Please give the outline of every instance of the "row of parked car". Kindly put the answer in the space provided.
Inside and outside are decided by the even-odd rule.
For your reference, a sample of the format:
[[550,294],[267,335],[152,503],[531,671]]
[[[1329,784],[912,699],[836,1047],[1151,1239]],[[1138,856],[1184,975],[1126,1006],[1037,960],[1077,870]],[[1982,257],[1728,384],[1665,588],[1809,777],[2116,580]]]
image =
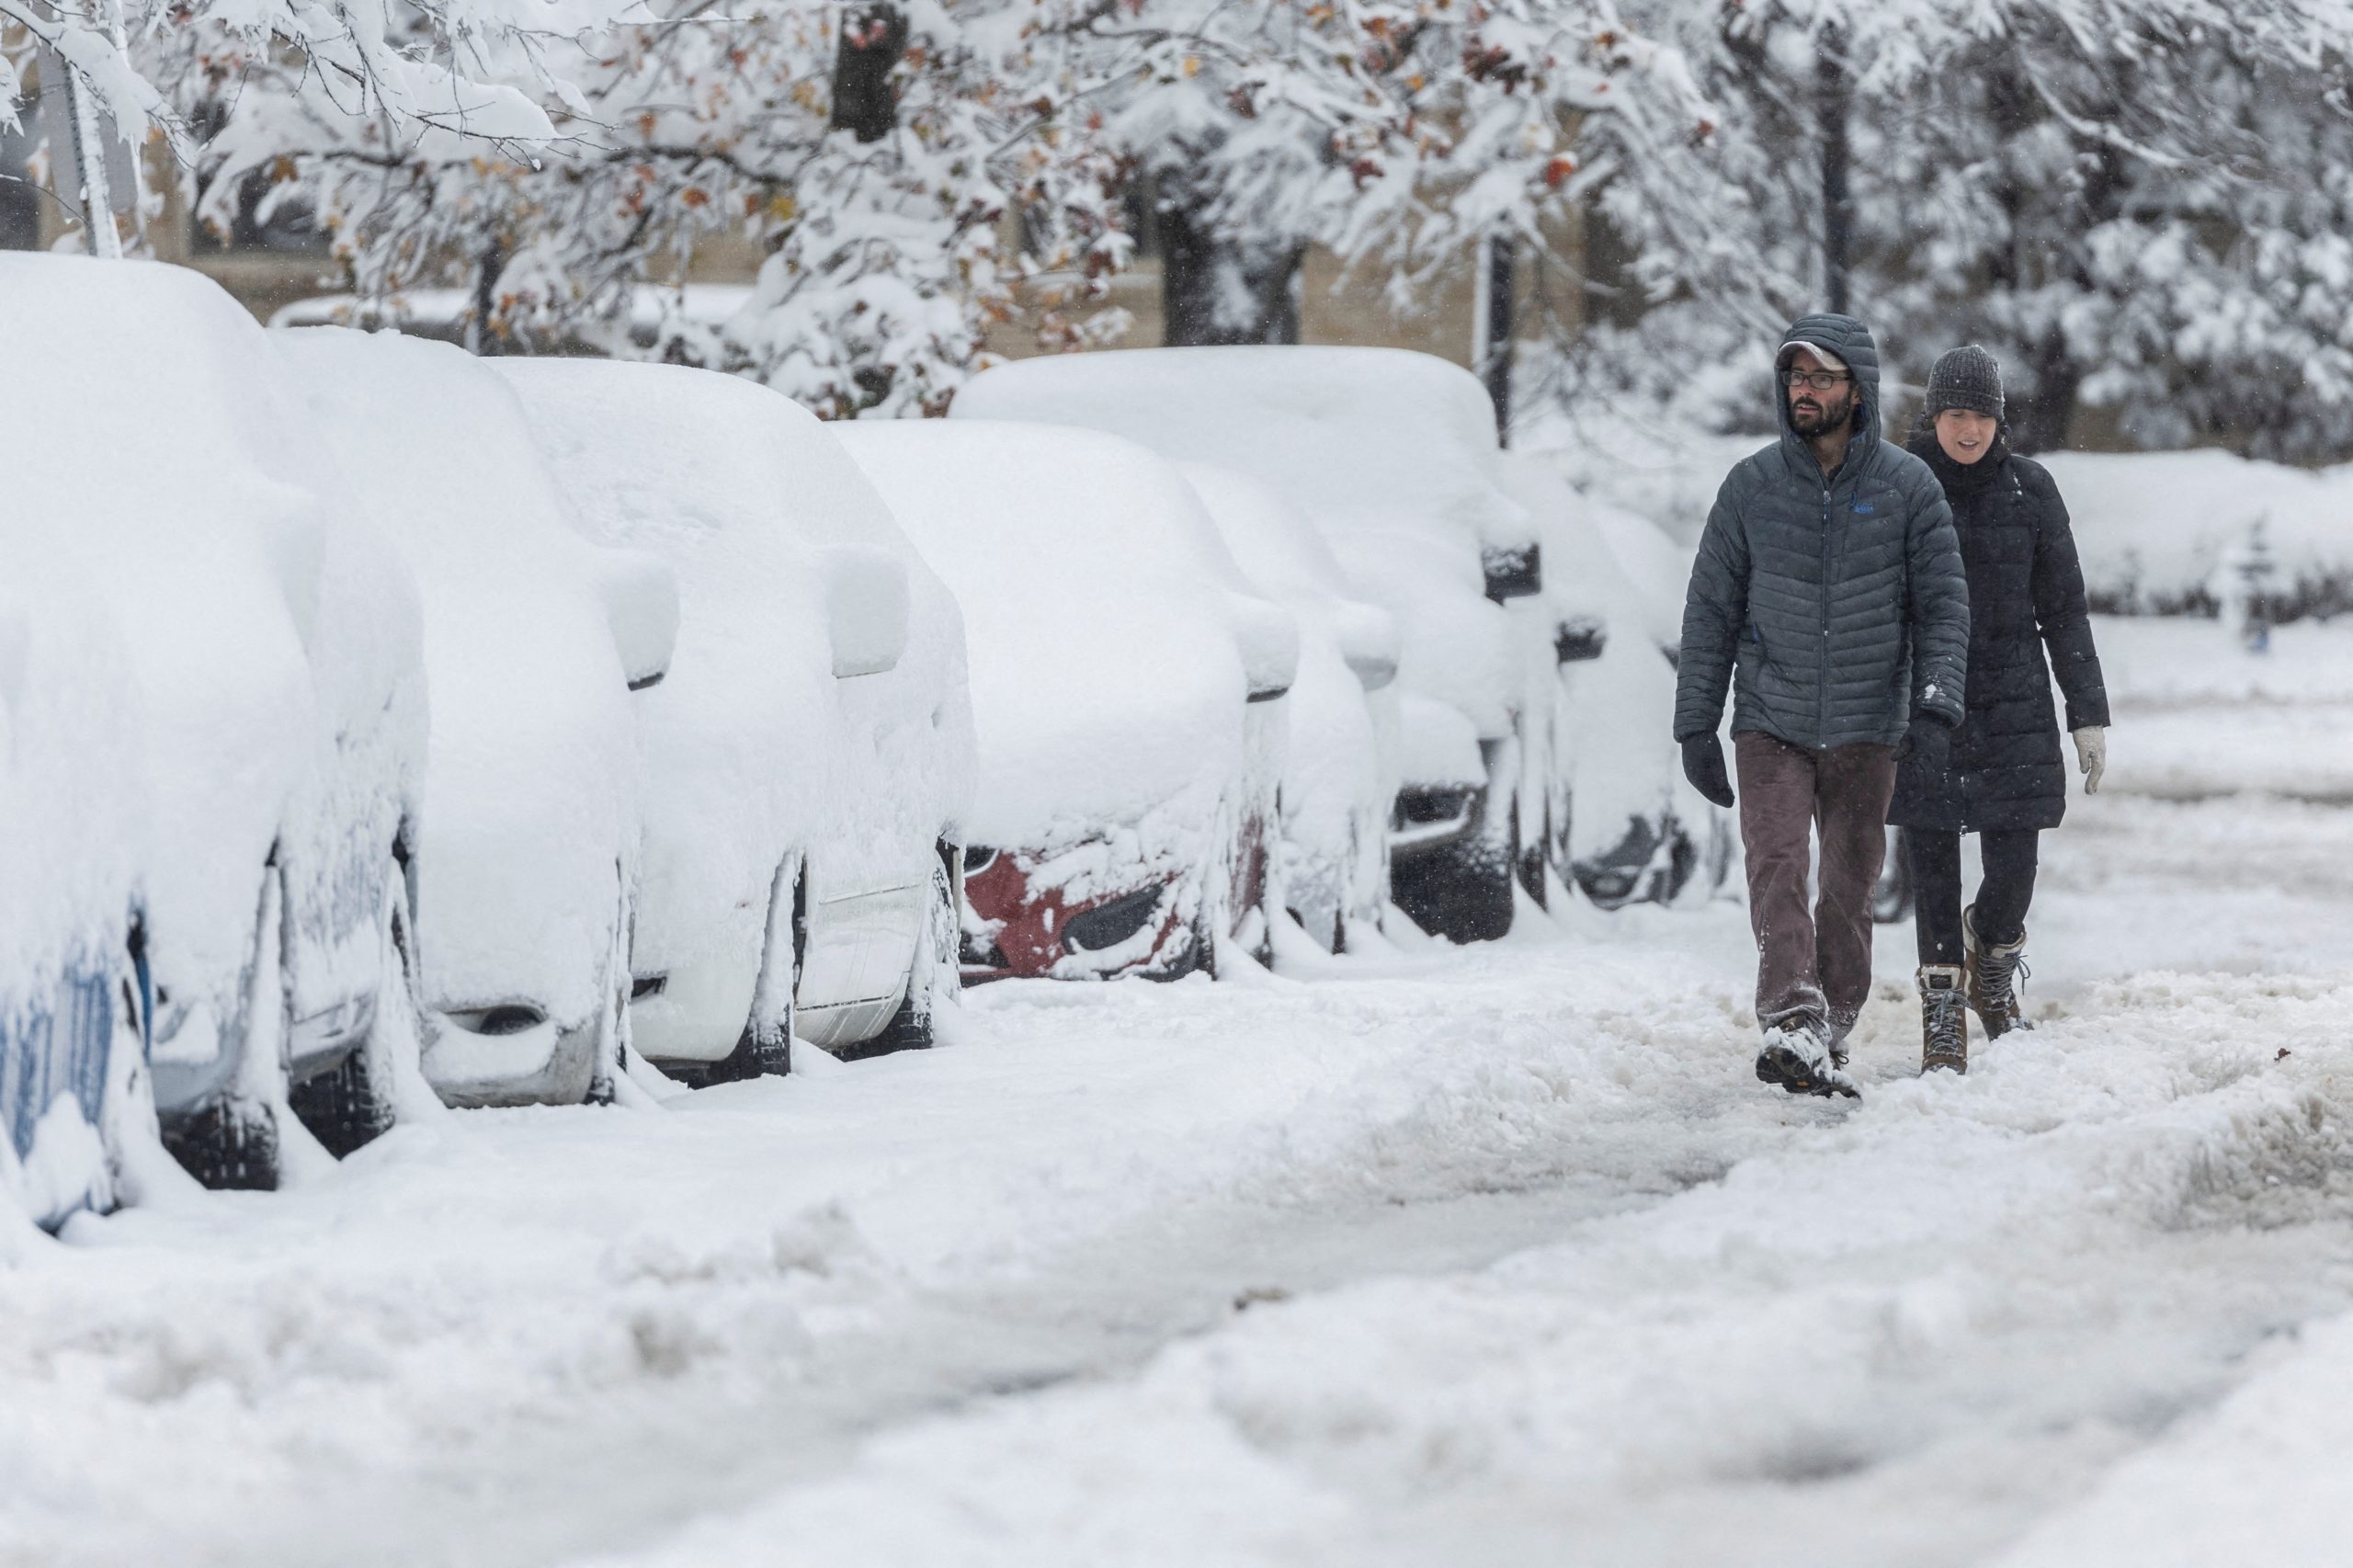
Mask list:
[[162,1142],[208,1185],[268,1187],[298,1153],[347,1154],[413,1108],[613,1100],[654,1069],[692,1085],[787,1071],[795,1040],[846,1058],[929,1043],[940,997],[988,978],[1168,976],[1267,960],[1282,938],[1345,951],[1404,915],[1454,938],[1491,937],[1567,879],[1607,905],[1720,881],[1730,842],[1655,739],[1670,684],[1672,551],[1643,523],[1595,513],[1540,466],[1506,457],[1475,381],[1425,356],[1363,350],[1153,350],[1030,362],[983,372],[947,420],[827,426],[766,388],[703,370],[585,359],[478,359],[443,343],[335,328],[264,329],[199,274],[158,265],[0,256],[12,500],[0,527],[0,1184],[37,1221],[138,1195],[137,1148]]

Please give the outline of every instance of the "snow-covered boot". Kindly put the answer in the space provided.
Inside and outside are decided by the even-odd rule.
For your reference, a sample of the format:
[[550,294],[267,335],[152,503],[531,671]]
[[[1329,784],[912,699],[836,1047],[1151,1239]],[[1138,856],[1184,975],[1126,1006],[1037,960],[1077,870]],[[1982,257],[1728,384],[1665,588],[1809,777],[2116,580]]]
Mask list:
[[1977,1014],[1990,1040],[2015,1028],[2031,1028],[2031,1024],[2022,1017],[2017,991],[2018,983],[2030,973],[2023,961],[2024,931],[2015,941],[1996,946],[1984,943],[1977,933],[1973,903],[1963,911],[1965,988],[1968,1006]]
[[1762,1083],[1779,1085],[1792,1095],[1837,1096],[1859,1099],[1859,1091],[1848,1075],[1834,1062],[1825,1035],[1816,1027],[1798,1020],[1789,1020],[1765,1027],[1763,1042],[1756,1062],[1756,1074]]
[[1923,1028],[1922,1074],[1938,1070],[1966,1074],[1968,1063],[1967,1010],[1964,1002],[1964,975],[1961,966],[1932,965],[1919,968],[1916,978],[1922,1004]]

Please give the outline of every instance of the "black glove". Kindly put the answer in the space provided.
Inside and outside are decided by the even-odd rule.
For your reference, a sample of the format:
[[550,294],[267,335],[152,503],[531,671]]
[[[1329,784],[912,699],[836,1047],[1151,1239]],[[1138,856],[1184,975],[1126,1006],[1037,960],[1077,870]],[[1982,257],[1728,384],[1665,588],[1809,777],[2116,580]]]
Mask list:
[[1940,777],[1947,771],[1953,727],[1951,721],[1939,712],[1920,708],[1915,710],[1896,757],[1899,766],[1908,766],[1930,777]]
[[1714,733],[1688,738],[1681,742],[1683,769],[1688,781],[1708,800],[1719,807],[1729,808],[1734,804],[1735,797],[1728,775],[1722,744]]

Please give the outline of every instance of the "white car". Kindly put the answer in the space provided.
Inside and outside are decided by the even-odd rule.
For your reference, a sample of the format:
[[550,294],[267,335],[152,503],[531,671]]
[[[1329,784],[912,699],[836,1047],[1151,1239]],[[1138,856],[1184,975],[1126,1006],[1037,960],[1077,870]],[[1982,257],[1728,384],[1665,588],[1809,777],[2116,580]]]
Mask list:
[[631,696],[663,678],[676,631],[676,587],[665,566],[645,553],[596,549],[577,534],[507,382],[452,346],[336,327],[277,332],[278,347],[301,375],[313,423],[420,585],[431,717],[423,801],[404,846],[426,1078],[449,1104],[568,1103],[608,1097],[625,1043],[630,918],[637,869],[637,745]]
[[838,437],[964,608],[980,774],[966,845],[962,972],[968,982],[1011,977],[1094,978],[1132,973],[1165,978],[1216,965],[1222,944],[1265,952],[1280,897],[1271,854],[1283,698],[1297,673],[1299,632],[1292,616],[1252,592],[1191,489],[1171,466],[1137,445],[1091,431],[1030,425],[891,421],[842,426]]
[[1552,751],[1542,829],[1553,841],[1552,862],[1597,905],[1612,909],[1634,902],[1669,902],[1689,890],[1715,891],[1729,874],[1733,832],[1728,815],[1704,800],[1682,777],[1678,751],[1669,735],[1680,620],[1674,547],[1647,520],[1582,497],[1543,458],[1512,454],[1504,460],[1501,480],[1539,526],[1546,567],[1545,593],[1513,609],[1546,618],[1541,642],[1552,679],[1552,702],[1532,704],[1529,729]]
[[[273,1187],[279,1169],[288,1096],[332,1153],[347,1152],[389,1123],[412,1044],[395,936],[400,831],[415,809],[424,744],[425,701],[415,588],[325,461],[267,336],[229,296],[199,275],[174,267],[41,256],[0,256],[0,334],[10,348],[0,420],[10,440],[9,536],[66,557],[79,552],[85,579],[105,593],[135,689],[142,756],[140,919],[133,931],[145,973],[151,1080],[165,1142],[194,1174],[213,1186]],[[119,789],[96,761],[84,790]]]
[[1343,569],[1313,526],[1275,491],[1235,471],[1209,464],[1180,464],[1181,471],[1220,528],[1221,536],[1253,585],[1295,614],[1302,633],[1297,677],[1284,704],[1289,710],[1286,759],[1280,784],[1279,873],[1287,910],[1310,937],[1328,951],[1346,951],[1348,930],[1378,931],[1388,899],[1387,825],[1396,788],[1394,677],[1401,650],[1397,627],[1389,612],[1355,597]]
[[734,377],[684,368],[585,359],[498,359],[588,540],[657,553],[675,572],[681,601],[680,636],[665,682],[636,699],[644,782],[642,889],[631,951],[633,1045],[662,1068],[695,1083],[787,1071],[794,1035],[844,1058],[931,1043],[935,997],[956,985],[960,850],[974,763],[961,618],[952,596],[909,545],[881,497],[820,421],[781,395]]
[[122,1119],[138,1115],[131,1084],[143,1062],[142,969],[127,938],[136,920],[146,820],[136,685],[119,630],[95,579],[14,524],[23,513],[0,516],[8,570],[0,585],[0,883],[8,892],[0,902],[0,1227],[12,1210],[49,1226],[81,1208],[108,1208],[117,1198],[114,1166]]
[[1256,347],[1155,349],[1053,356],[995,367],[960,392],[951,417],[1055,421],[1123,435],[1173,459],[1238,469],[1276,491],[1314,521],[1359,596],[1390,610],[1400,631],[1398,788],[1388,836],[1395,903],[1424,927],[1461,941],[1500,936],[1512,922],[1522,712],[1529,699],[1523,640],[1502,605],[1541,590],[1541,560],[1529,519],[1499,486],[1494,407],[1475,377],[1431,356],[1377,348]]

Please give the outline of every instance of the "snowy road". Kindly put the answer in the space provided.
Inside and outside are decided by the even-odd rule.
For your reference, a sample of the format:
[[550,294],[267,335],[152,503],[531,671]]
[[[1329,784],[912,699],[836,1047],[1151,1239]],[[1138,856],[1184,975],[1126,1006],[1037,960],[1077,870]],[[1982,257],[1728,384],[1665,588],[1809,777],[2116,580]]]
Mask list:
[[2045,1027],[1984,1051],[1967,1080],[1918,1081],[1907,930],[1883,932],[1856,1108],[1767,1095],[1749,1075],[1745,920],[1737,907],[1541,920],[1501,948],[1354,960],[1298,980],[1222,986],[1000,987],[976,994],[953,1048],[683,1097],[662,1111],[477,1112],[404,1131],[295,1192],[202,1196],[75,1226],[66,1248],[1,1237],[0,1562],[837,1564],[1839,1564],[2325,1562],[2353,1528],[2335,1470],[2353,1420],[2353,1324],[2318,1324],[2353,1307],[2353,820],[2350,702],[2326,681],[2292,691],[2311,787],[2236,793],[2227,726],[2277,717],[2235,691],[2200,698],[2153,651],[2141,710],[2152,735],[2206,700],[2216,719],[2133,776],[2131,683],[2119,709],[2117,791],[2079,807],[2047,849],[2028,996]]

